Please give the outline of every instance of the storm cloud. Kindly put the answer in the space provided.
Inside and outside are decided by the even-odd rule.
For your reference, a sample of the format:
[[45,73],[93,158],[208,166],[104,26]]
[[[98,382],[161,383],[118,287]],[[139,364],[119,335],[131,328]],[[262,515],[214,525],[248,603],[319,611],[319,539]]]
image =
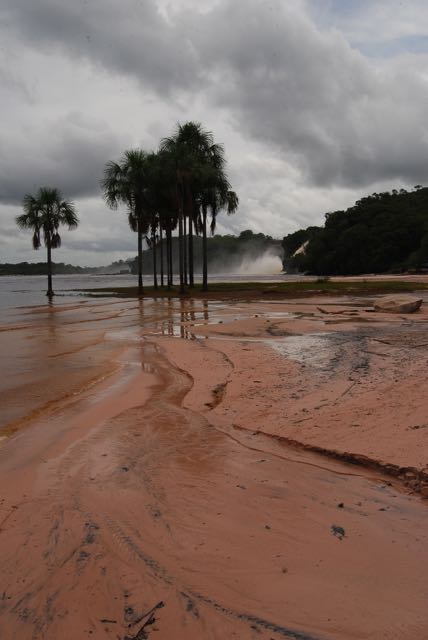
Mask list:
[[[231,179],[242,203],[235,217],[219,219],[219,231],[238,231],[248,226],[280,236],[302,226],[321,223],[325,211],[352,204],[357,197],[374,190],[425,183],[428,134],[425,106],[428,98],[427,58],[428,38],[419,25],[428,11],[419,0],[401,5],[397,2],[325,2],[321,12],[319,3],[301,0],[218,0],[214,2],[135,0],[84,0],[75,4],[62,0],[3,0],[0,17],[4,45],[0,65],[0,77],[4,80],[5,98],[0,108],[3,125],[0,135],[0,203],[18,206],[23,194],[44,183],[59,186],[69,198],[99,198],[99,204],[90,206],[91,216],[118,216],[104,210],[98,185],[105,161],[119,156],[124,148],[137,145],[155,149],[160,136],[168,135],[178,120],[199,119],[225,144]],[[83,218],[87,251],[112,253],[112,243],[92,240],[93,225],[88,217]],[[118,234],[129,234],[124,218]],[[3,206],[0,213],[2,221],[11,213]],[[74,237],[69,254],[76,250]]]

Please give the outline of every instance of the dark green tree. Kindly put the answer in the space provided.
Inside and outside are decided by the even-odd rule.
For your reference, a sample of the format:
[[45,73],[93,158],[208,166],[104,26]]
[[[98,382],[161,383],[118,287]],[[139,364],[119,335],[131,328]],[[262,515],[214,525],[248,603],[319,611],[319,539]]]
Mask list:
[[[375,193],[360,200],[345,211],[334,211],[326,214],[324,227],[313,227],[287,235],[283,241],[285,256],[284,266],[319,275],[350,275],[368,273],[401,272],[410,269],[425,269],[427,265],[427,258],[425,239],[428,233],[428,189],[416,184],[415,190],[395,189],[390,192]],[[305,243],[304,249],[296,254],[297,245]]]

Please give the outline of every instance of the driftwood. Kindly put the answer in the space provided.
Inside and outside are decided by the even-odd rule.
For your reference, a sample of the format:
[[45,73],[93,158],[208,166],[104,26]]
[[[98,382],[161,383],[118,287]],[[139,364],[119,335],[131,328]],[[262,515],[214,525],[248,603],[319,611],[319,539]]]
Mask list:
[[146,620],[134,636],[125,636],[123,640],[146,640],[148,637],[146,630],[147,627],[153,625],[156,620],[154,613],[157,609],[163,608],[165,605],[163,601],[159,601],[152,609],[138,617],[136,620],[128,625],[128,629],[140,623],[145,619]]
[[339,315],[345,313],[349,313],[349,311],[347,312],[342,310],[336,311],[338,310],[328,310],[318,306],[316,307],[321,313],[326,314]]

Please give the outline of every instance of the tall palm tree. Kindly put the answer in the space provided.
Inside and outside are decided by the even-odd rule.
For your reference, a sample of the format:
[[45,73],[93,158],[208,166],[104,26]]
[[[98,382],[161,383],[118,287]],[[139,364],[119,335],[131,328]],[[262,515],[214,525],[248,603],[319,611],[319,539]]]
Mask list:
[[217,216],[221,211],[226,211],[228,215],[232,214],[237,210],[239,202],[237,194],[230,189],[230,185],[224,173],[212,174],[211,179],[207,180],[206,186],[201,193],[199,201],[201,210],[201,214],[199,218],[199,227],[202,233],[203,263],[203,272],[202,289],[206,292],[208,288],[207,249],[207,225],[208,211],[211,215],[211,221],[210,228],[211,234],[214,234]]
[[[187,278],[185,271],[187,272],[187,253],[184,246],[185,239],[186,217],[189,221],[189,257],[193,259],[192,244],[192,237],[193,231],[192,226],[195,214],[194,205],[197,186],[209,160],[209,150],[217,146],[219,151],[221,147],[214,144],[212,133],[205,130],[200,123],[188,122],[182,125],[178,124],[173,136],[162,139],[160,147],[161,153],[166,154],[171,158],[175,168],[175,184],[178,213],[179,239],[180,291],[184,293],[184,284]],[[190,271],[193,273],[193,264]]]
[[161,140],[160,149],[162,153],[170,158],[175,170],[175,187],[178,212],[178,239],[180,286],[180,291],[184,293],[184,286],[187,276],[185,271],[187,266],[186,253],[184,245],[185,241],[185,218],[190,216],[193,202],[192,189],[192,183],[195,172],[199,168],[204,150],[213,143],[212,133],[204,130],[201,124],[194,122],[188,122],[184,124],[178,124],[173,136]]
[[218,144],[213,144],[205,150],[205,163],[201,169],[199,176],[199,181],[196,201],[197,203],[197,216],[195,222],[196,228],[198,232],[202,233],[203,266],[203,290],[206,291],[208,287],[207,252],[207,222],[208,212],[211,212],[211,221],[210,230],[213,235],[216,225],[216,219],[219,212],[225,209],[229,215],[234,213],[238,206],[239,202],[237,194],[231,190],[230,185],[225,169],[226,165],[223,146]]
[[142,275],[143,265],[143,251],[142,247],[144,235],[148,232],[150,223],[148,197],[149,180],[148,173],[149,154],[140,149],[125,151],[119,163],[111,161],[107,163],[101,185],[107,205],[112,209],[116,210],[120,204],[126,205],[128,212],[128,221],[131,229],[137,233],[138,245],[138,286],[139,294],[143,294],[143,279]]
[[41,187],[35,195],[26,194],[23,200],[24,213],[16,217],[16,223],[20,229],[29,229],[33,231],[32,243],[35,250],[39,249],[41,245],[41,234],[47,251],[48,290],[46,295],[50,297],[54,295],[52,283],[52,260],[51,255],[52,249],[61,247],[61,238],[59,232],[60,226],[65,225],[71,230],[78,226],[78,219],[73,202],[64,200],[60,191],[55,188]]
[[219,198],[217,203],[211,208],[211,221],[210,228],[211,234],[214,234],[216,226],[216,219],[218,214],[223,210],[229,215],[235,213],[238,208],[239,204],[239,200],[238,196],[235,191],[229,189],[224,195],[219,194]]
[[[171,239],[170,231],[176,226],[175,220],[176,216],[177,202],[175,195],[175,167],[169,154],[160,151],[157,153],[151,153],[148,157],[147,186],[147,200],[148,212],[150,216],[151,236],[150,245],[153,249],[154,269],[154,284],[157,289],[157,261],[156,250],[158,244],[160,249],[160,260],[161,284],[163,287],[163,246],[162,231],[166,230],[167,242]],[[170,256],[168,252],[167,257],[168,263]]]

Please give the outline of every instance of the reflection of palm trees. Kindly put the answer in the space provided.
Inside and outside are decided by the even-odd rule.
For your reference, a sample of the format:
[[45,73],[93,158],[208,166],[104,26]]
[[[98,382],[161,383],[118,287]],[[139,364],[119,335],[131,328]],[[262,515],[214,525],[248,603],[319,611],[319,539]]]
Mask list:
[[187,322],[186,302],[182,299],[180,299],[180,337],[184,339],[188,338],[187,334],[187,330],[185,326],[186,320]]
[[52,338],[52,343],[56,342],[58,325],[57,320],[57,314],[51,296],[48,300],[47,327],[50,341]]
[[[167,313],[168,313],[167,328],[167,332],[168,336],[174,336],[174,314],[173,303],[172,301],[169,297],[167,301],[168,306]],[[164,327],[164,322],[163,325]]]
[[144,302],[143,298],[140,297],[138,300],[137,307],[137,311],[138,315],[139,323],[141,327],[144,327],[145,320],[144,311]]
[[195,302],[192,298],[188,300],[180,300],[180,336],[185,339],[189,339],[194,340],[195,336],[194,329],[197,318],[195,310]]
[[174,321],[172,320],[168,320],[168,335],[172,337],[174,336]]
[[194,324],[196,320],[195,311],[195,303],[193,298],[191,298],[188,303],[190,308],[189,312],[190,320],[193,324]]

